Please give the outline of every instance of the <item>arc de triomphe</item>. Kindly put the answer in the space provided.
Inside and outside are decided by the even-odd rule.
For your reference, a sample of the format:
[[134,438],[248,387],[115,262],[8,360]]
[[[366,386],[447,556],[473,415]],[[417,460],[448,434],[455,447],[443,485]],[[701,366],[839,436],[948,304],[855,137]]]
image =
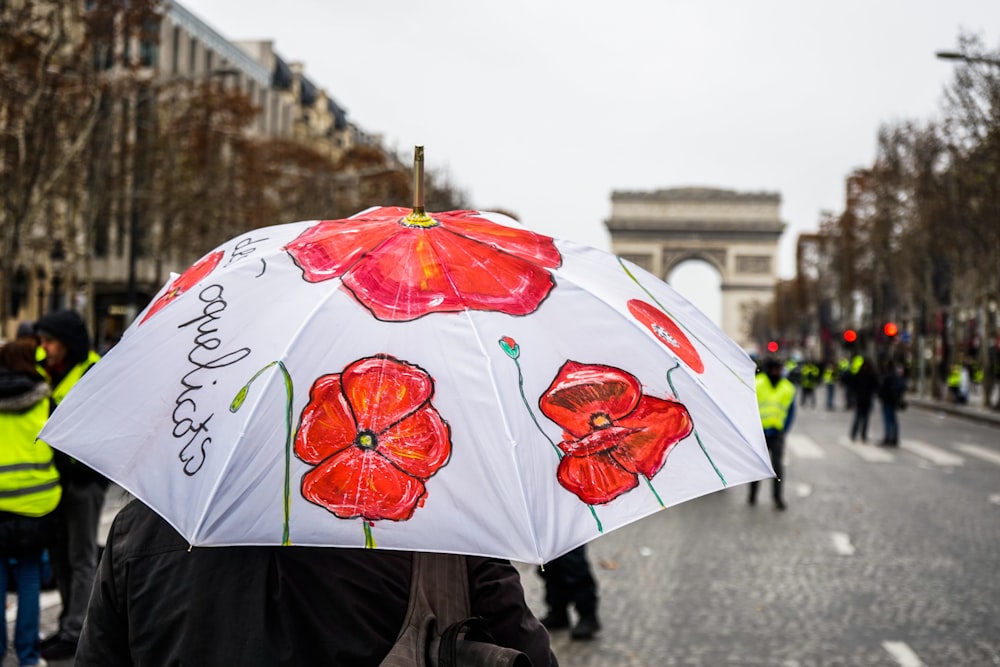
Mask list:
[[646,269],[664,280],[677,265],[688,260],[703,260],[713,266],[721,276],[721,325],[724,331],[748,352],[757,347],[751,336],[752,315],[755,309],[772,301],[777,276],[778,242],[786,225],[779,218],[780,194],[769,192],[745,192],[703,187],[686,187],[646,191],[613,191],[611,217],[605,223],[611,235],[612,251]]

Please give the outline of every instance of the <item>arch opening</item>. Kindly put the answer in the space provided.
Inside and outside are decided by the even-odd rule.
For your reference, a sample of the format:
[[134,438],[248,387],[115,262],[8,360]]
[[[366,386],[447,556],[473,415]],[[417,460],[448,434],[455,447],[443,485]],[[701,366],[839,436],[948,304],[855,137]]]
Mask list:
[[703,259],[689,258],[676,264],[669,272],[667,276],[667,283],[688,300],[698,307],[712,322],[721,327],[722,323],[722,276],[718,269],[711,263]]

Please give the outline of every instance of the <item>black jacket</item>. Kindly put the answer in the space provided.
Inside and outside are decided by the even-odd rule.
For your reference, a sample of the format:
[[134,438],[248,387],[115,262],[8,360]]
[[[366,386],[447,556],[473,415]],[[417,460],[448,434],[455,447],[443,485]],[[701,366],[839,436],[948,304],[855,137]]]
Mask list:
[[[99,568],[75,662],[79,667],[239,665],[243,667],[287,665],[378,666],[400,632],[409,597],[411,552],[313,547],[200,547],[190,549],[181,536],[140,501],[133,501],[120,512],[113,524]],[[509,562],[485,558],[467,557],[472,614],[485,617],[497,643],[524,651],[537,667],[557,664],[550,651],[548,633],[526,607],[518,572]]]

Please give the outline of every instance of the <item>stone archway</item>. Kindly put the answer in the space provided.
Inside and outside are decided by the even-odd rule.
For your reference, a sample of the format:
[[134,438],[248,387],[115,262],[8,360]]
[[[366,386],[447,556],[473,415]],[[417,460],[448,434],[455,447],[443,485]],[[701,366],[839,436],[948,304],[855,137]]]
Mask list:
[[699,187],[665,189],[653,191],[616,191],[612,193],[612,214],[605,224],[610,232],[613,252],[639,265],[665,280],[673,268],[690,259],[703,260],[716,268],[721,276],[723,330],[746,350],[756,349],[756,343],[751,337],[752,314],[761,306],[771,302],[777,278],[778,243],[785,227],[779,216],[780,194],[768,192],[740,192],[715,188]]

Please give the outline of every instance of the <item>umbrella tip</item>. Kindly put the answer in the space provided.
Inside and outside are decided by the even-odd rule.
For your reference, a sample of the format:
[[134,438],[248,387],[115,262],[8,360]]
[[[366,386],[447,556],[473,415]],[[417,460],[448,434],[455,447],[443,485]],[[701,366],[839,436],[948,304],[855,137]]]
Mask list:
[[424,148],[421,144],[414,147],[414,202],[413,211],[414,215],[421,215],[425,213],[424,206]]
[[411,213],[405,218],[406,224],[416,227],[428,227],[435,224],[432,218],[426,214],[424,206],[424,146],[416,145],[414,151],[414,205]]

